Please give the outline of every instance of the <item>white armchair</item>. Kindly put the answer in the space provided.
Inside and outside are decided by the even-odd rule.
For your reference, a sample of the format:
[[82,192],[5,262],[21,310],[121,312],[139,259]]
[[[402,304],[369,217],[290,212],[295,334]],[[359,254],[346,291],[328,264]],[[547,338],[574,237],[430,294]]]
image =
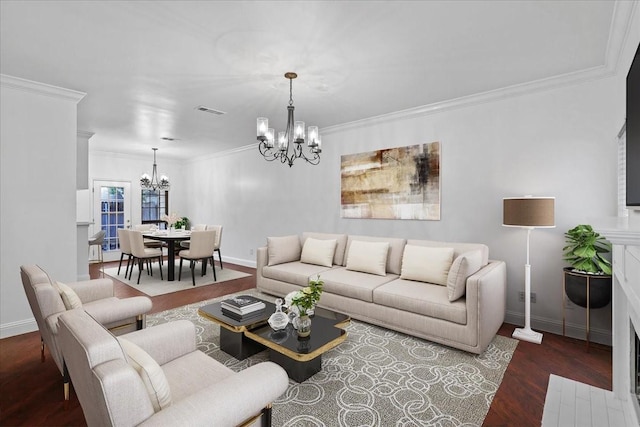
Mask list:
[[[101,324],[119,334],[130,332],[144,327],[145,314],[151,310],[152,304],[150,298],[141,296],[121,299],[114,296],[114,287],[111,279],[95,279],[65,284],[72,290],[76,304],[81,304],[82,308],[91,314]],[[63,358],[58,342],[58,320],[60,315],[68,310],[59,289],[55,288],[47,273],[37,265],[24,265],[20,267],[23,286],[36,321],[41,335],[41,361],[45,361],[45,344],[49,349],[50,353],[63,376],[64,384],[65,400],[68,400],[68,377],[65,371]]]
[[177,425],[222,427],[254,424],[261,420],[263,426],[269,426],[271,419],[271,404],[288,388],[288,377],[283,369],[272,362],[261,363],[236,373],[203,353],[196,348],[195,326],[189,321],[181,320],[160,325],[116,338],[82,310],[72,310],[60,316],[60,338],[62,349],[74,387],[89,426],[170,426]]

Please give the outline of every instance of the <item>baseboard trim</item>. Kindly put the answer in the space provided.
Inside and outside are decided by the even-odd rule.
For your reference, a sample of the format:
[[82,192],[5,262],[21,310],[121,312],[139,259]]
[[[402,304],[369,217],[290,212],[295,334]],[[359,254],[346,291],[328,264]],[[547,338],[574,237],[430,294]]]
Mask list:
[[0,339],[6,338],[31,332],[39,330],[35,318],[33,318],[24,320],[0,325]]
[[247,267],[256,268],[257,264],[255,260],[248,260],[239,258],[231,257],[225,257],[227,256],[223,257],[223,262],[228,262],[232,264],[235,264]]
[[[531,316],[531,325],[532,329],[543,332],[550,332],[558,335],[562,335],[562,321],[541,317]],[[590,342],[611,346],[612,344],[612,334],[610,330],[590,327]],[[565,335],[568,337],[586,341],[586,328],[584,324],[578,324],[566,322],[565,329]],[[507,311],[505,317],[505,322],[520,326],[524,325],[524,314],[517,312]]]

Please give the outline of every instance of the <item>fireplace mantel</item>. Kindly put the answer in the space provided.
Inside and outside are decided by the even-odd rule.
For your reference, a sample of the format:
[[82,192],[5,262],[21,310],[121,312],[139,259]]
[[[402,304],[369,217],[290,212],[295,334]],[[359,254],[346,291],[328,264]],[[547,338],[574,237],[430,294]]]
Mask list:
[[612,316],[613,334],[612,364],[613,382],[612,387],[614,396],[623,403],[625,415],[633,417],[636,425],[640,425],[640,408],[632,391],[632,367],[634,362],[632,358],[632,324],[636,331],[640,333],[640,212],[631,212],[631,216],[627,218],[611,218],[593,221],[593,228],[611,242],[613,247],[612,255],[613,265],[613,303]]

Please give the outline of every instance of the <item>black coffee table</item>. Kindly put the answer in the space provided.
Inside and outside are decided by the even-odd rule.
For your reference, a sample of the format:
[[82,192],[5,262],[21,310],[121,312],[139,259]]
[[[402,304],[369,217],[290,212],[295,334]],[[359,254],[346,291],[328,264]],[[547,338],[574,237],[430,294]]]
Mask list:
[[275,305],[267,301],[263,301],[267,307],[257,316],[248,318],[248,320],[238,321],[223,314],[220,302],[218,302],[204,306],[199,309],[198,314],[220,325],[220,349],[238,360],[242,360],[252,355],[264,350],[264,346],[249,339],[245,336],[244,332],[250,329],[258,328],[266,325],[269,318],[275,311]]
[[350,320],[349,316],[317,307],[312,318],[311,335],[306,338],[298,338],[297,332],[290,323],[283,331],[275,331],[268,325],[267,320],[275,310],[275,304],[265,301],[266,309],[259,315],[244,321],[238,321],[222,314],[220,302],[201,307],[198,314],[220,325],[220,349],[237,359],[242,360],[267,348],[270,350],[270,359],[284,368],[290,377],[298,382],[302,382],[321,370],[322,363],[321,358],[322,354],[335,347],[345,340],[347,336],[346,331],[342,328],[348,324]]
[[349,316],[320,308],[316,308],[315,313],[312,317],[311,335],[306,338],[299,338],[296,331],[290,323],[282,331],[275,331],[268,325],[253,329],[245,330],[244,336],[269,348],[270,354],[270,360],[282,366],[287,372],[290,378],[298,382],[303,382],[322,369],[322,354],[342,343],[347,337],[347,333],[342,327],[346,326],[350,320]]

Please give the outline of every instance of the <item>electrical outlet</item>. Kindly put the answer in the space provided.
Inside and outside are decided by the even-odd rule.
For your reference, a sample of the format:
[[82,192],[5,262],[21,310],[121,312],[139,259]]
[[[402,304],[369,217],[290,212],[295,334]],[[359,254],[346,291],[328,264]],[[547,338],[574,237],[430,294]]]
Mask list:
[[249,250],[249,255],[254,255],[254,250],[255,249],[251,248]]
[[[518,295],[519,295],[519,302],[524,302],[525,300],[525,293],[524,291],[520,291]],[[530,302],[532,303],[536,303],[537,298],[536,297],[536,293],[532,292],[530,295]]]

